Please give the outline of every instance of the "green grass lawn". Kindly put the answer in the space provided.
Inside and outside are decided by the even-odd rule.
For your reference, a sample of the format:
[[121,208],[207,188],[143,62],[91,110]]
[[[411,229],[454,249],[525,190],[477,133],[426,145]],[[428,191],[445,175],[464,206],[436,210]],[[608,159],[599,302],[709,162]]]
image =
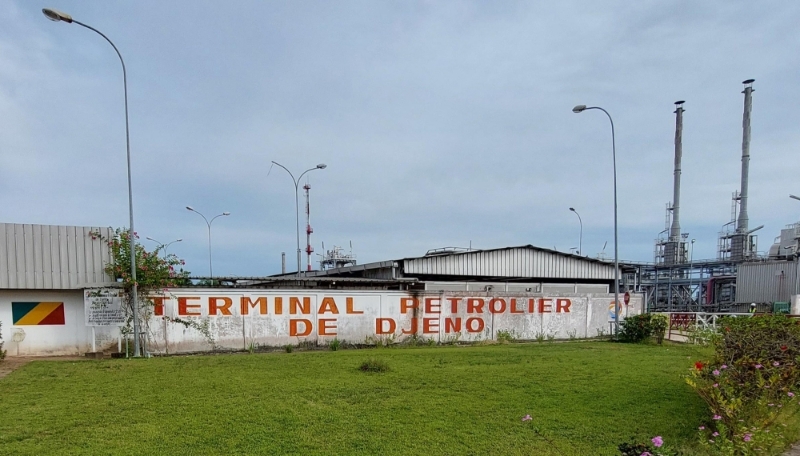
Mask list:
[[[694,361],[709,353],[694,346],[612,344],[604,341],[457,347],[409,348],[178,357],[152,359],[61,362],[34,361],[0,381],[0,454],[341,454],[616,455],[616,445],[634,435],[643,440],[660,434],[667,443],[684,447],[696,439],[696,429],[707,413],[703,403],[681,378]],[[388,373],[363,373],[357,367],[370,356],[386,361],[391,369]],[[528,413],[534,420],[522,423],[521,418]]]

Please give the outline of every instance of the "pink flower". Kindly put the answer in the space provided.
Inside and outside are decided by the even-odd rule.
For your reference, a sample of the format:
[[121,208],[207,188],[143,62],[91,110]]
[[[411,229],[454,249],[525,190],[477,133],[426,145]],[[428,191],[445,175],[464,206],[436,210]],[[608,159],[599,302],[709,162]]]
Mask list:
[[794,397],[795,395],[793,392],[789,392],[788,395],[790,397]]
[[715,432],[711,435],[715,437],[719,436],[719,433],[715,431]]
[[661,436],[657,436],[651,439],[651,440],[654,446],[657,447],[657,448],[662,446],[663,444],[663,440]]
[[762,367],[762,365],[760,364],[756,364],[755,367],[757,369],[761,369]]
[[704,430],[705,428],[705,426],[701,426],[700,425],[699,430]]
[[767,405],[770,407],[774,406],[774,403],[771,403]]
[[752,434],[748,433],[746,434],[744,434],[743,439],[745,442],[749,442],[752,438]]
[[716,383],[712,385],[714,386],[712,387],[717,388],[718,387],[718,383]]
[[775,361],[774,363],[773,361],[773,366],[776,367],[777,367],[781,364],[779,362]]
[[651,456],[653,455],[649,452],[646,451],[640,454],[642,455],[639,456]]
[[720,420],[723,418],[720,416],[715,414],[713,417],[713,420]]
[[522,419],[523,423],[524,422],[532,420],[532,419],[531,415],[527,414]]
[[715,369],[712,373],[714,376],[718,376],[720,375],[720,371]]
[[724,363],[721,367],[722,370],[723,368],[723,370],[728,368],[729,367],[725,364]]

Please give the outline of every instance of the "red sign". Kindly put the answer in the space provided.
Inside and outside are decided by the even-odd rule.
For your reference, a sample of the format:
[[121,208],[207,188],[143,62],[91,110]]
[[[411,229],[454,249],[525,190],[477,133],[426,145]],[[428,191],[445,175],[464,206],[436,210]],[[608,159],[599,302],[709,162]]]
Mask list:
[[630,301],[630,296],[629,292],[625,292],[624,297],[624,301],[625,305],[628,305]]

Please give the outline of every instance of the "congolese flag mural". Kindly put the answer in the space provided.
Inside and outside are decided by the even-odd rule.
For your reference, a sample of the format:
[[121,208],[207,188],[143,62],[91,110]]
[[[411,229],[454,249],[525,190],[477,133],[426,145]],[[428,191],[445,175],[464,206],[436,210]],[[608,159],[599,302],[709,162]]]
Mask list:
[[12,302],[12,316],[14,325],[65,325],[65,320],[64,306],[63,302]]

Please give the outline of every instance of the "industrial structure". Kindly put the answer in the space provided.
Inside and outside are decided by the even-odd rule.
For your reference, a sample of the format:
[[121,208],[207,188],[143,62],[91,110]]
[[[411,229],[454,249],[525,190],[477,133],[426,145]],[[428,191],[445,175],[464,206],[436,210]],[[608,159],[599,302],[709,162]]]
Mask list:
[[800,281],[797,276],[797,257],[800,222],[787,226],[770,249],[767,258],[758,257],[756,232],[764,225],[751,229],[749,225],[748,205],[753,79],[744,80],[744,107],[742,129],[741,188],[732,195],[731,220],[723,226],[718,238],[717,259],[694,261],[693,254],[688,248],[695,242],[688,243],[689,234],[680,232],[680,187],[684,101],[676,101],[676,116],[673,203],[667,205],[666,226],[655,241],[654,264],[629,264],[634,271],[630,283],[645,293],[648,310],[656,311],[741,311],[754,302],[763,310],[774,302],[787,302],[800,291]]

